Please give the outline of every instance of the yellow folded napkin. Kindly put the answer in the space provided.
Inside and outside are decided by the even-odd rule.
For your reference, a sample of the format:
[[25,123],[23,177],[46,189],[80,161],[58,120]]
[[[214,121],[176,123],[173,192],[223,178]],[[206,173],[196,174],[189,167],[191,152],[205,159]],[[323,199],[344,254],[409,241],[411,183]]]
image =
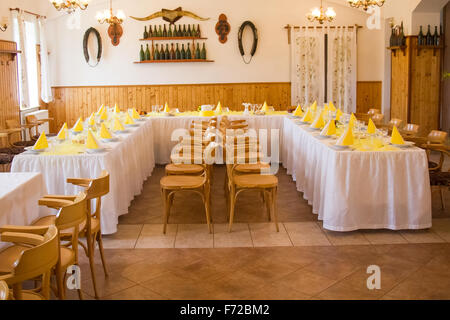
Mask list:
[[336,143],[336,145],[343,146],[350,146],[354,144],[354,139],[353,135],[352,128],[350,125],[341,137],[340,137]]
[[108,119],[108,113],[106,109],[107,108],[104,108],[101,114],[100,119],[105,121],[106,120]]
[[120,120],[116,118],[114,121],[114,131],[124,131],[125,129],[123,125],[120,121]]
[[369,119],[367,130],[367,133],[370,134],[374,134],[376,133],[376,129],[377,129],[373,121],[371,120],[373,119]]
[[317,109],[317,101],[313,101],[315,102],[310,106],[312,107],[310,107],[312,111],[316,111]]
[[112,136],[108,129],[104,123],[101,124],[100,137],[103,139],[111,139],[112,137]]
[[211,117],[215,116],[215,112],[213,111],[201,111],[200,114],[200,116],[205,117]]
[[64,123],[64,124],[60,130],[57,136],[57,139],[60,140],[65,140],[67,137],[67,123]]
[[343,113],[339,108],[336,112],[336,119],[334,120],[339,121],[341,117],[343,114]]
[[46,137],[45,132],[42,132],[40,136],[36,142],[32,149],[35,150],[42,150],[48,148],[48,142]]
[[132,111],[132,118],[135,119],[140,119],[140,115],[139,114],[135,108],[133,108]]
[[308,108],[305,114],[301,120],[304,122],[308,122],[309,123],[313,121],[313,119],[312,112],[310,108]]
[[329,105],[325,103],[324,106],[323,110],[324,112],[328,112],[329,110]]
[[331,100],[329,103],[329,110],[332,112],[336,112],[336,108]]
[[349,121],[349,126],[352,128],[354,128],[354,126],[356,123],[357,119],[355,115],[353,114],[355,113],[352,113]]
[[330,120],[326,125],[321,132],[321,135],[324,136],[328,136],[335,135],[336,133],[336,129],[335,120]]
[[215,113],[219,114],[222,113],[222,107],[220,101],[219,101],[217,106],[215,110]]
[[121,112],[119,106],[118,108],[117,104],[115,104],[114,113],[119,114]]
[[89,119],[88,123],[90,126],[94,126],[95,124],[95,113],[92,113]]
[[76,132],[82,132],[84,130],[83,125],[83,121],[81,117],[80,117],[77,121],[73,128],[73,131]]
[[126,113],[126,118],[125,123],[126,125],[130,125],[135,123],[133,119],[130,117],[129,113]]
[[392,131],[391,142],[392,144],[397,145],[401,145],[405,144],[404,140],[398,130],[396,126],[394,126]]
[[266,101],[265,101],[261,110],[263,112],[268,112],[269,110],[269,108]]
[[103,104],[102,104],[99,109],[98,108],[97,114],[100,115],[103,113],[104,108],[105,108]]
[[298,105],[296,110],[294,111],[293,115],[297,117],[299,117],[303,116],[304,112],[303,114],[302,107],[299,105]]
[[91,130],[89,128],[88,133],[88,134],[85,146],[86,146],[87,149],[98,149],[99,147],[97,142]]
[[165,104],[164,111],[165,113],[169,113],[170,111],[170,109],[167,102]]
[[323,117],[323,112],[319,112],[313,122],[310,127],[312,128],[319,129],[323,128],[325,125],[325,123]]

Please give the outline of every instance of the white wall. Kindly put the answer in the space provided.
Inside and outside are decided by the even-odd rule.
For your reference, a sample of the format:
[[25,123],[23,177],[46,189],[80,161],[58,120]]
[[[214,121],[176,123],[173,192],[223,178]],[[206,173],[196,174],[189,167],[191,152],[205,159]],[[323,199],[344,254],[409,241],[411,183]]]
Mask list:
[[[123,9],[127,15],[142,17],[164,8],[173,9],[180,6],[201,16],[211,18],[211,20],[200,23],[203,35],[209,38],[206,42],[209,58],[215,60],[215,63],[183,64],[151,64],[137,65],[132,63],[138,60],[143,30],[146,24],[163,24],[162,18],[145,23],[128,18],[124,24],[124,34],[118,47],[113,47],[107,34],[107,26],[98,24],[95,18],[96,11],[104,10],[109,4],[103,0],[93,0],[86,11],[80,14],[80,29],[68,30],[67,23],[70,17],[58,14],[50,7],[47,28],[54,86],[165,84],[254,82],[290,82],[289,59],[289,49],[285,24],[303,25],[307,23],[306,15],[310,8],[318,5],[318,0],[286,0],[272,1],[250,0],[229,0],[225,2],[214,0],[167,0],[163,1],[129,0],[116,0],[112,2],[115,9]],[[384,30],[369,30],[365,27],[359,34],[358,43],[358,81],[379,81],[383,80]],[[257,52],[251,64],[247,65],[243,63],[238,49],[237,34],[239,25],[246,20],[252,20],[258,28],[259,36],[259,44]],[[103,57],[98,67],[92,68],[87,65],[83,57],[82,42],[84,32],[91,26],[99,30],[103,39]],[[330,3],[338,13],[335,25],[352,25],[356,23],[365,26],[368,15],[362,11],[351,8],[345,5]],[[231,26],[231,32],[225,45],[219,43],[214,27],[221,13],[225,13]],[[198,23],[196,20],[186,17],[179,20],[181,24]]]

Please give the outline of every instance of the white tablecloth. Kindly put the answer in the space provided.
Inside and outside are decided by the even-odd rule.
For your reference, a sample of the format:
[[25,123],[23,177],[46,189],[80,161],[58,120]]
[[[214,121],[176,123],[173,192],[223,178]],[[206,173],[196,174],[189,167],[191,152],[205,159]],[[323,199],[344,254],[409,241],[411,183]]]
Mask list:
[[[38,207],[38,201],[46,192],[43,176],[39,173],[0,173],[0,226],[9,225],[16,225],[21,226],[30,224],[35,220],[50,213],[45,207]],[[0,242],[0,249],[6,245]]]
[[110,173],[110,192],[102,200],[101,222],[103,234],[111,234],[117,232],[118,217],[127,213],[134,196],[139,195],[142,190],[143,183],[151,174],[155,165],[154,158],[152,121],[147,120],[138,127],[129,129],[130,133],[123,135],[121,141],[109,144],[112,148],[107,152],[96,154],[66,155],[29,155],[25,154],[14,157],[11,172],[42,172],[47,189],[50,194],[58,194],[73,195],[83,190],[78,187],[66,183],[66,179],[71,177],[92,178],[98,177],[104,169]]
[[431,203],[431,195],[426,154],[424,150],[414,148],[397,151],[369,152],[345,151],[337,151],[329,147],[326,141],[315,139],[312,134],[286,117],[284,122],[282,162],[296,182],[298,191],[303,192],[305,198],[313,208],[313,211],[323,223],[324,228],[336,231],[351,231],[361,229],[422,229],[431,227],[432,222]]
[[[178,117],[152,117],[154,136],[155,158],[155,162],[159,164],[165,164],[170,163],[170,155],[173,148],[178,142],[171,141],[172,132],[177,129],[189,129],[190,123],[194,120],[206,120],[209,118],[190,116],[180,116]],[[255,129],[258,133],[260,129],[279,129],[279,144],[280,146],[282,133],[283,121],[285,116],[281,115],[253,116],[239,115],[231,115],[227,117],[231,120],[242,119],[247,120],[250,129]],[[267,139],[268,143],[267,149],[270,155],[271,145],[271,134],[269,130]],[[218,118],[220,122],[220,115]]]

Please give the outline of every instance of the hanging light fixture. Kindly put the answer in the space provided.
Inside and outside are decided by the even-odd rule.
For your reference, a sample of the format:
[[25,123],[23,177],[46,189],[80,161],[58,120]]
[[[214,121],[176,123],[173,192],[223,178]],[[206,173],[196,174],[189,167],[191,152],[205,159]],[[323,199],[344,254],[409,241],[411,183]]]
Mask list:
[[312,9],[310,13],[309,13],[307,17],[310,22],[314,22],[316,21],[322,24],[325,22],[329,22],[333,21],[336,16],[336,13],[332,7],[329,7],[325,10],[323,7],[322,0],[321,0],[321,4],[319,9],[318,7]]
[[114,46],[117,46],[120,42],[120,38],[123,34],[123,29],[121,25],[126,18],[125,14],[122,10],[118,10],[116,15],[113,14],[112,0],[110,0],[110,10],[106,10],[97,13],[96,18],[100,24],[106,23],[110,25],[108,29],[108,34],[110,37]]
[[369,7],[375,6],[379,6],[380,7],[384,5],[385,0],[348,0],[349,5],[352,7],[357,8],[361,8],[365,11],[367,11]]
[[54,7],[59,11],[64,11],[69,14],[70,14],[76,11],[77,9],[86,10],[88,6],[89,2],[89,0],[50,0]]

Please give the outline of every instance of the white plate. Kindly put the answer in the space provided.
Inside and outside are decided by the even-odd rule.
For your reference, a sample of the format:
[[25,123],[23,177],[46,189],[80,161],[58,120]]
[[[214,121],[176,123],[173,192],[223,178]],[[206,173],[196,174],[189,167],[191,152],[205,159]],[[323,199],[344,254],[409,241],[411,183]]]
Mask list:
[[414,142],[410,141],[405,141],[405,144],[401,145],[389,143],[392,145],[399,148],[409,148],[414,146],[415,144]]
[[331,145],[330,145],[333,149],[342,151],[347,150],[351,150],[350,146],[344,146],[333,144]]
[[134,120],[138,121],[143,122],[147,120],[147,119],[141,117],[142,118],[136,119]]
[[116,142],[120,140],[116,137],[114,137],[110,139],[101,139],[101,141],[106,143],[111,142]]
[[320,140],[323,140],[330,139],[333,137],[329,136],[317,135],[316,138]]
[[114,133],[119,134],[125,134],[129,132],[128,130],[122,130],[120,131],[114,131]]
[[133,124],[125,124],[125,127],[137,127],[140,125],[136,123]]
[[106,148],[99,148],[97,149],[86,149],[86,153],[92,154],[101,153],[106,151]]

